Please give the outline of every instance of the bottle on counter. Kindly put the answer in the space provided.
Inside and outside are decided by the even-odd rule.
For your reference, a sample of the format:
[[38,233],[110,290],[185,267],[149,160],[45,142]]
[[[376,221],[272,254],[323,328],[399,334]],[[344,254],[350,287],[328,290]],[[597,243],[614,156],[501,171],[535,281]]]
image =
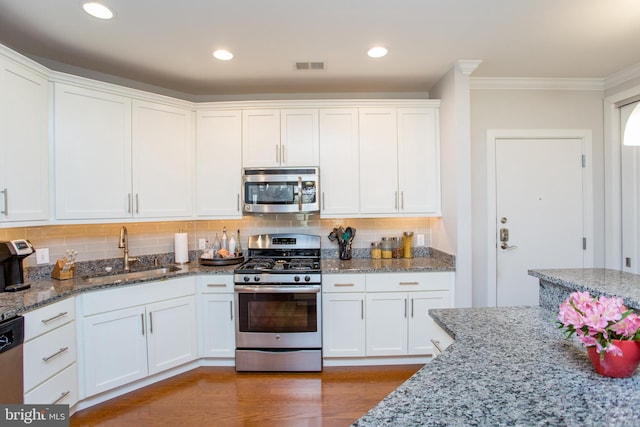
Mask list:
[[235,256],[238,257],[243,256],[243,252],[241,244],[240,231],[238,228],[237,232],[237,236],[235,250]]
[[223,227],[222,237],[221,242],[221,249],[229,249],[228,244],[228,238],[227,236],[226,227]]
[[234,234],[232,234],[229,240],[228,244],[228,248],[230,256],[235,256],[236,244],[236,240]]
[[390,237],[382,237],[381,242],[381,258],[384,259],[391,259],[393,256],[393,249],[394,251],[393,243]]
[[381,243],[379,242],[372,242],[371,245],[370,255],[371,259],[381,259],[382,256],[381,251]]

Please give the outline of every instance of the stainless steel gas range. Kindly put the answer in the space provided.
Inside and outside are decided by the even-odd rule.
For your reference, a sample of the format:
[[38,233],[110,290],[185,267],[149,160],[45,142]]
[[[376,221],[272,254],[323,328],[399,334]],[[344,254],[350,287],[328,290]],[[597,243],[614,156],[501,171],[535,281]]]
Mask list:
[[320,237],[306,234],[263,234],[248,237],[248,260],[236,268],[234,273],[236,322],[236,371],[322,371],[322,363]]

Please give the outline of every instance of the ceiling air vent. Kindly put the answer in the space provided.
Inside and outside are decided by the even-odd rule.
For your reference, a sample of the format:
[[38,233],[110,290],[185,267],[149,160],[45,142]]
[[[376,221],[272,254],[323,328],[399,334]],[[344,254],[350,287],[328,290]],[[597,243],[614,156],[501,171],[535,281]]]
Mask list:
[[325,63],[323,62],[296,62],[295,65],[295,70],[301,71],[308,70],[324,70],[325,68]]

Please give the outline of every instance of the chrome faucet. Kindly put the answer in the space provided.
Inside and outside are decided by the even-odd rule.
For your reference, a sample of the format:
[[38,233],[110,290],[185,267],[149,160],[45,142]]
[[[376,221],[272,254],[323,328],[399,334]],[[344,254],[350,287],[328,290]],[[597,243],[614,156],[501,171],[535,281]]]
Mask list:
[[129,263],[139,260],[133,257],[129,257],[128,240],[128,232],[126,226],[121,226],[118,248],[124,249],[123,258],[123,271],[129,271],[130,269]]

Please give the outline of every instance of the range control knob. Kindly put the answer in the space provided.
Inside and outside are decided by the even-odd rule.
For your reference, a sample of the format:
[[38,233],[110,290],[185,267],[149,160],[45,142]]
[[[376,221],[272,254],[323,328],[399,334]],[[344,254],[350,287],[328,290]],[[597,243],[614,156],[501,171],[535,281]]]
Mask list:
[[295,283],[296,282],[299,282],[300,281],[300,277],[296,275],[294,278]]
[[260,277],[261,276],[258,275],[254,276],[254,280],[255,282],[259,282],[260,281]]
[[244,276],[243,278],[244,282],[248,282],[250,281],[250,277],[248,276]]
[[304,280],[306,281],[304,282],[310,282],[311,278],[309,275],[306,275]]

